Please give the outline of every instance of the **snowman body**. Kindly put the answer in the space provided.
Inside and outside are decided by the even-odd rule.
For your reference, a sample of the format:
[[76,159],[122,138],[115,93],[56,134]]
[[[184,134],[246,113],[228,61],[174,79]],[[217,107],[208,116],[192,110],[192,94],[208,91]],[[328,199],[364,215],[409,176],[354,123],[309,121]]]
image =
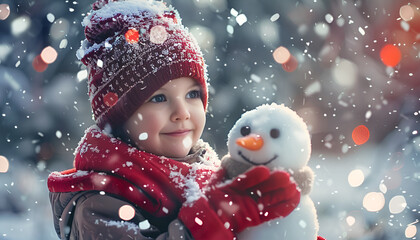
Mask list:
[[[239,174],[238,169],[244,170],[257,165],[264,165],[273,170],[283,170],[291,173],[291,177],[305,169],[311,171],[307,164],[310,158],[311,146],[309,133],[306,125],[300,117],[292,110],[283,105],[279,105],[273,104],[260,106],[253,110],[244,113],[231,130],[228,137],[228,145],[229,155],[222,160],[222,165],[227,171],[230,176]],[[302,191],[300,203],[294,211],[286,217],[274,219],[256,226],[248,228],[238,234],[238,239],[242,240],[261,239],[304,240],[316,240],[318,232],[318,224],[315,206],[309,196],[309,191]]]

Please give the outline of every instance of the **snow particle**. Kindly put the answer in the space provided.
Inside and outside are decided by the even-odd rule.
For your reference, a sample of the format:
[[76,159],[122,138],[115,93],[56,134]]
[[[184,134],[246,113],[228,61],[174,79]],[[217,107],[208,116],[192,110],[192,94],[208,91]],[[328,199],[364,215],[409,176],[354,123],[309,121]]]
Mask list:
[[162,210],[164,213],[168,214],[169,210],[165,207],[163,207]]
[[348,216],[346,219],[346,221],[348,225],[349,226],[353,226],[355,222],[355,218],[352,216]]
[[299,226],[304,229],[307,227],[307,223],[303,220],[300,220],[299,222]]
[[103,67],[103,61],[99,59],[97,61],[97,66],[101,68]]
[[59,48],[61,49],[66,48],[68,44],[68,40],[67,39],[63,39],[60,41]]
[[360,34],[364,36],[365,34],[365,32],[363,28],[361,27],[359,27],[358,30]]
[[123,220],[128,221],[135,217],[135,211],[133,207],[129,205],[124,205],[119,208],[119,217]]
[[139,135],[139,140],[144,141],[142,140],[147,140],[148,138],[148,133],[146,132],[144,132]]
[[233,8],[232,8],[230,12],[231,15],[235,17],[237,17],[239,13],[238,12],[238,11]]
[[160,44],[164,43],[167,39],[168,38],[168,34],[164,26],[157,25],[159,26],[154,26],[150,31],[150,40],[151,42],[156,44]]
[[376,212],[380,210],[384,207],[385,203],[385,198],[382,192],[370,192],[366,194],[363,199],[363,206],[367,211],[372,212]]
[[203,222],[200,218],[196,217],[195,217],[194,221],[199,225],[202,226]]
[[80,82],[86,79],[87,79],[88,75],[88,73],[86,69],[79,71],[77,74],[77,78],[79,83]]
[[247,22],[247,18],[245,14],[241,14],[236,17],[236,21],[239,25],[240,26],[241,26],[245,23]]
[[185,138],[182,142],[184,147],[189,149],[190,148],[192,147],[192,138],[188,136],[188,137]]
[[275,14],[270,17],[270,21],[273,22],[277,21],[279,19],[280,15],[277,13]]
[[404,196],[400,195],[396,196],[395,196],[390,200],[389,205],[389,210],[391,214],[397,214],[402,212],[407,206],[406,200],[405,200]]
[[62,136],[62,135],[61,131],[57,130],[56,132],[56,136],[59,140]]
[[8,171],[9,167],[9,162],[7,158],[3,156],[0,155],[0,173],[6,173]]
[[224,226],[227,230],[228,228],[229,230],[230,224],[229,222],[225,222],[224,225]]
[[233,34],[234,33],[234,29],[233,26],[229,25],[227,25],[226,29],[229,34]]
[[327,23],[332,23],[334,19],[332,15],[329,13],[325,15],[325,19]]
[[46,17],[49,22],[52,23],[54,22],[55,18],[55,17],[52,13],[48,13]]
[[145,221],[141,221],[139,224],[139,228],[142,230],[145,230],[150,228],[151,226],[148,220],[143,220]]

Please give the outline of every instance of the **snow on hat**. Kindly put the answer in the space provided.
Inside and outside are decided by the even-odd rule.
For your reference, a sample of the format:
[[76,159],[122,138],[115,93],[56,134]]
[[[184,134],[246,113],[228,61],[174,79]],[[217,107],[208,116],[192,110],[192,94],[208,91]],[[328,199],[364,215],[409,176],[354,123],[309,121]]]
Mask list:
[[77,52],[77,56],[88,68],[88,92],[94,119],[101,130],[108,124],[112,127],[122,124],[157,90],[171,80],[182,77],[193,77],[202,87],[202,99],[205,109],[207,105],[208,92],[207,87],[207,70],[202,53],[194,38],[182,24],[178,12],[173,8],[160,1],[144,0],[99,0],[92,5],[92,10],[84,19],[82,24],[85,28],[85,34],[86,38]]

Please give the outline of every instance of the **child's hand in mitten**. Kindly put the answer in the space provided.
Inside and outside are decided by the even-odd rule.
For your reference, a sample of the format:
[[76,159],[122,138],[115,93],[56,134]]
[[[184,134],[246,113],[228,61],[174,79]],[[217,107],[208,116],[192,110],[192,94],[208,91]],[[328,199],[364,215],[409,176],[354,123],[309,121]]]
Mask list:
[[[209,190],[205,193],[207,198],[201,198],[189,206],[185,206],[181,209],[180,218],[189,229],[196,239],[226,237],[230,234],[230,238],[234,236],[230,232],[236,234],[249,227],[258,225],[263,222],[276,218],[286,216],[292,212],[298,204],[300,200],[300,193],[297,189],[295,183],[291,182],[288,173],[281,171],[270,172],[268,168],[264,166],[257,166],[244,173],[230,181],[222,183],[221,182],[211,185]],[[231,230],[226,233],[226,229]]]

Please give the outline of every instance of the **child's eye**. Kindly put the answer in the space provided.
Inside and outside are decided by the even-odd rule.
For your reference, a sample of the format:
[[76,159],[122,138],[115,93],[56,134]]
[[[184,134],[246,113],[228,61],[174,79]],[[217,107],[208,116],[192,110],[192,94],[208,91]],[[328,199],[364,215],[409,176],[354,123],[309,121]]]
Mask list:
[[197,90],[193,90],[191,91],[187,94],[187,98],[201,98],[201,91]]
[[165,102],[166,100],[166,96],[162,94],[158,94],[158,95],[152,97],[152,98],[148,101],[157,103],[161,102]]

